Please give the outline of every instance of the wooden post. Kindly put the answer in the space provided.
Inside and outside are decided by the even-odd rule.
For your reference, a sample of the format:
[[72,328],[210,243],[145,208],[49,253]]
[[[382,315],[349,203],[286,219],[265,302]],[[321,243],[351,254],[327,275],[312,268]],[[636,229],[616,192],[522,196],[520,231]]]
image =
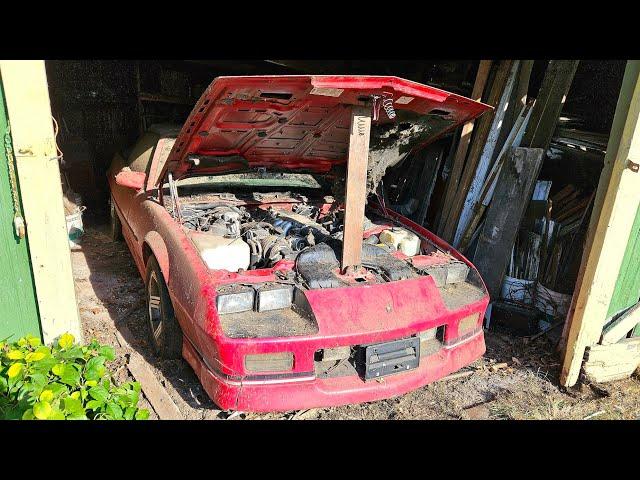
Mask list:
[[24,212],[28,242],[44,342],[49,343],[62,333],[69,332],[81,341],[81,331],[72,271],[68,236],[62,198],[61,180],[54,136],[48,88],[44,61],[0,61],[0,72],[4,88]]
[[640,61],[628,61],[624,76],[605,157],[605,164],[601,174],[579,273],[565,329],[566,345],[560,377],[561,384],[568,387],[574,385],[578,379],[586,347],[598,343],[613,294],[640,200],[640,173],[636,167],[640,164]]
[[343,246],[341,267],[343,272],[349,269],[359,269],[361,262],[362,239],[366,197],[367,170],[371,122],[371,107],[353,107],[351,115],[350,138],[347,168]]

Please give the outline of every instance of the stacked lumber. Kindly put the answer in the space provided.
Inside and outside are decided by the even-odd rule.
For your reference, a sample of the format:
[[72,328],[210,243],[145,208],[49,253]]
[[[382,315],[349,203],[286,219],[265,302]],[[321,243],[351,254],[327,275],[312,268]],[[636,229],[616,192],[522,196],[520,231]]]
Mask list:
[[566,290],[567,283],[573,286],[573,282],[566,279],[571,263],[579,260],[582,249],[582,238],[589,218],[588,214],[595,192],[582,193],[572,185],[568,185],[552,197],[548,203],[549,216],[538,219],[538,223],[543,232],[545,249],[544,255],[541,259],[542,266],[539,277],[539,281],[548,288],[555,291]]

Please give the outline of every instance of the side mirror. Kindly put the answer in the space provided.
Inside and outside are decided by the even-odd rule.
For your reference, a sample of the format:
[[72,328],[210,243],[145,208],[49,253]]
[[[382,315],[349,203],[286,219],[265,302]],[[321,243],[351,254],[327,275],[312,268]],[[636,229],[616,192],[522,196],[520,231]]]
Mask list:
[[146,174],[143,172],[136,172],[129,170],[122,170],[116,175],[115,180],[116,184],[124,187],[133,189],[137,191],[142,190],[144,187],[146,178]]

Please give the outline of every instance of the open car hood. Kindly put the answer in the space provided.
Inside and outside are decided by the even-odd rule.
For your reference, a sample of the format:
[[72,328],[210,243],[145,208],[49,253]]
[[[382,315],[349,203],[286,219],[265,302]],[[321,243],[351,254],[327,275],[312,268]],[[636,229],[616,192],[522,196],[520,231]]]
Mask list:
[[[214,174],[247,168],[263,167],[281,170],[300,170],[322,173],[337,165],[346,163],[349,144],[350,105],[372,104],[372,95],[378,95],[378,118],[372,121],[369,164],[370,182],[376,183],[388,166],[394,165],[407,153],[434,140],[446,132],[488,110],[490,106],[429,86],[391,76],[302,76],[257,76],[219,77],[212,82],[201,96],[180,132],[157,179],[161,179],[168,170],[177,179],[185,176]],[[394,106],[390,115],[386,114],[389,105]]]

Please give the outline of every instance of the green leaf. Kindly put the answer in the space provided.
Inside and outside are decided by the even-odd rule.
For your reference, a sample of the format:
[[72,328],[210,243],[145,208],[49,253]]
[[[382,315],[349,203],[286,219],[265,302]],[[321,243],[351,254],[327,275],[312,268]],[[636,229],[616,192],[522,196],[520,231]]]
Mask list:
[[85,366],[84,376],[88,381],[94,380],[98,380],[102,378],[106,372],[106,368],[104,367],[105,357],[101,356],[97,356],[90,359]]
[[88,409],[98,411],[104,404],[105,403],[98,400],[91,400],[86,403],[86,408]]
[[29,377],[31,383],[33,387],[33,391],[35,395],[39,395],[44,388],[47,382],[47,378],[43,374],[39,373],[32,373]]
[[88,417],[84,414],[71,414],[73,415],[69,415],[65,418],[68,420],[88,420]]
[[81,401],[79,399],[75,399],[71,397],[66,397],[64,400],[64,407],[67,413],[73,415],[84,415],[85,411]]
[[117,420],[119,419],[123,419],[123,412],[121,407],[115,403],[113,402],[109,402],[106,406],[106,411],[112,418]]
[[99,347],[98,351],[100,355],[104,356],[107,360],[112,361],[115,359],[115,351],[113,347],[105,345],[106,346],[103,346]]
[[19,360],[24,359],[25,356],[23,352],[19,350],[10,350],[6,355],[8,359],[13,360]]
[[62,384],[57,382],[54,382],[47,385],[47,389],[51,390],[54,394],[56,396],[57,396],[68,391],[68,387]]
[[58,344],[62,349],[66,349],[72,346],[75,341],[75,337],[71,334],[70,333],[66,333],[62,335],[61,335],[59,339],[58,340]]
[[36,402],[33,407],[33,413],[36,418],[42,420],[47,419],[52,414],[53,410],[49,402]]
[[61,363],[58,363],[53,366],[51,370],[53,374],[54,374],[61,377],[64,373],[65,369],[65,365]]
[[146,420],[149,418],[150,414],[149,410],[145,409],[141,409],[136,412],[135,417],[136,420]]
[[125,420],[133,420],[136,412],[136,407],[134,406],[130,406],[125,409],[124,415],[123,415]]
[[32,335],[28,335],[25,337],[28,342],[30,346],[35,347],[41,345],[41,339]]
[[46,357],[45,353],[39,352],[29,352],[25,357],[26,362],[30,363],[32,362],[36,362],[41,360]]
[[109,396],[109,393],[107,389],[101,386],[96,386],[89,389],[89,395],[94,399],[99,401],[103,403],[106,401]]
[[53,409],[49,417],[49,420],[65,420],[65,416],[61,411],[57,409]]
[[60,377],[61,382],[75,388],[79,384],[80,380],[80,372],[74,364],[65,364],[63,373]]
[[39,400],[43,402],[47,402],[49,403],[53,400],[54,396],[53,390],[47,389],[43,391],[42,392],[39,397]]
[[83,353],[81,348],[77,346],[70,348],[61,352],[60,355],[63,359],[68,360],[74,360],[82,358],[84,358],[84,353]]
[[34,420],[35,418],[34,414],[33,413],[33,409],[29,409],[25,411],[22,417],[23,420]]
[[8,379],[12,379],[17,377],[22,373],[24,365],[20,363],[13,363],[9,368],[7,372]]

